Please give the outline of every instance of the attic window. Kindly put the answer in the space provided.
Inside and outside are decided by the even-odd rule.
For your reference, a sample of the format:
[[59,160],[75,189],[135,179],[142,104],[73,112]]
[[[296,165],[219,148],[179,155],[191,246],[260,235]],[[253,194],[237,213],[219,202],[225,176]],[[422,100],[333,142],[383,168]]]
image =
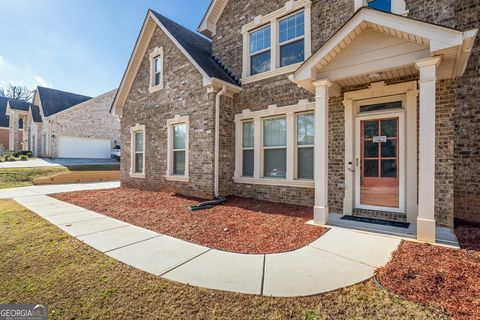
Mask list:
[[150,77],[149,92],[152,93],[159,90],[163,89],[163,76],[164,60],[163,47],[153,49],[150,55]]

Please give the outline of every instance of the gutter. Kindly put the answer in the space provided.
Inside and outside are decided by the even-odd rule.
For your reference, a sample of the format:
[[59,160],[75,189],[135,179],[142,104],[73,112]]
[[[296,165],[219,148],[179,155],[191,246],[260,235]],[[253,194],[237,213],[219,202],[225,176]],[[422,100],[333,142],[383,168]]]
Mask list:
[[214,194],[215,198],[219,198],[219,170],[220,136],[220,100],[221,96],[227,92],[227,87],[225,84],[220,91],[216,94],[215,109],[215,139],[214,174]]

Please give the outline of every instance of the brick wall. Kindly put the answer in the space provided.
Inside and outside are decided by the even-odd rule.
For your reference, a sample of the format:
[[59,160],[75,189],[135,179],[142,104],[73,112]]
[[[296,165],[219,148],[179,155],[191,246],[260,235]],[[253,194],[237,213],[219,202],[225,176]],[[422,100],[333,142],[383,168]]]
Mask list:
[[0,128],[0,145],[3,145],[4,149],[8,149],[9,147],[9,129],[7,128]]
[[[122,154],[121,167],[121,181],[123,186],[140,188],[146,190],[164,190],[208,199],[213,197],[214,126],[214,107],[215,93],[207,94],[207,90],[203,86],[203,77],[198,71],[162,31],[157,27],[142,61],[132,87],[125,103],[121,125]],[[175,115],[190,116],[190,134],[189,139],[190,161],[189,165],[190,177],[190,182],[184,183],[166,181],[165,176],[167,169],[167,120],[175,117]],[[136,124],[146,125],[145,165],[146,179],[133,178],[129,177],[130,165],[130,128]],[[156,47],[164,47],[164,89],[150,94],[148,90],[149,86],[149,71],[150,67],[149,54]]]

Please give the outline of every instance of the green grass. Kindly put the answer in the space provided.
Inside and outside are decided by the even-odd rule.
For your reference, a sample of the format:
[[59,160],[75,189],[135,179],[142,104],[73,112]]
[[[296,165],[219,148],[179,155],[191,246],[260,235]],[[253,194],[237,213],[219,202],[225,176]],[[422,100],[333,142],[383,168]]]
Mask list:
[[119,170],[119,164],[112,164],[110,165],[78,165],[65,167],[61,166],[55,167],[46,167],[24,168],[0,168],[0,189],[28,186],[33,185],[33,179],[52,176],[71,171],[86,171]]
[[0,199],[0,303],[47,303],[49,308],[49,319],[300,319],[446,319],[445,315],[437,310],[404,300],[374,286],[371,281],[348,288],[312,297],[296,298],[272,298],[223,292],[192,287],[171,282],[124,265],[100,253],[75,239],[12,201]]

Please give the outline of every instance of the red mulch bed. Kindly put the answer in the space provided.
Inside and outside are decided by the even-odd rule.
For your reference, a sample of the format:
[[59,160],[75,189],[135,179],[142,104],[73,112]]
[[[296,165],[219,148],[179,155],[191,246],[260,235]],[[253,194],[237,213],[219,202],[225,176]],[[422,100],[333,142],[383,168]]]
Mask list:
[[[459,242],[461,247],[465,249],[480,251],[480,223],[466,222],[467,221],[455,220],[455,233]],[[479,317],[480,319],[480,314]]]
[[75,204],[93,211],[99,212],[114,218],[161,233],[209,247],[234,252],[255,254],[285,252],[300,248],[312,242],[324,234],[328,230],[321,227],[304,224],[313,218],[312,207],[282,204],[236,197],[230,197],[225,204],[204,211],[190,212],[188,206],[198,204],[199,200],[163,192],[152,192],[123,188],[118,189],[73,192],[53,195],[57,199]]
[[384,267],[379,269],[376,277],[385,288],[405,298],[422,303],[433,304],[443,308],[456,319],[480,319],[480,253],[475,251],[459,250],[424,244],[409,242],[405,241],[393,255],[392,260]]

